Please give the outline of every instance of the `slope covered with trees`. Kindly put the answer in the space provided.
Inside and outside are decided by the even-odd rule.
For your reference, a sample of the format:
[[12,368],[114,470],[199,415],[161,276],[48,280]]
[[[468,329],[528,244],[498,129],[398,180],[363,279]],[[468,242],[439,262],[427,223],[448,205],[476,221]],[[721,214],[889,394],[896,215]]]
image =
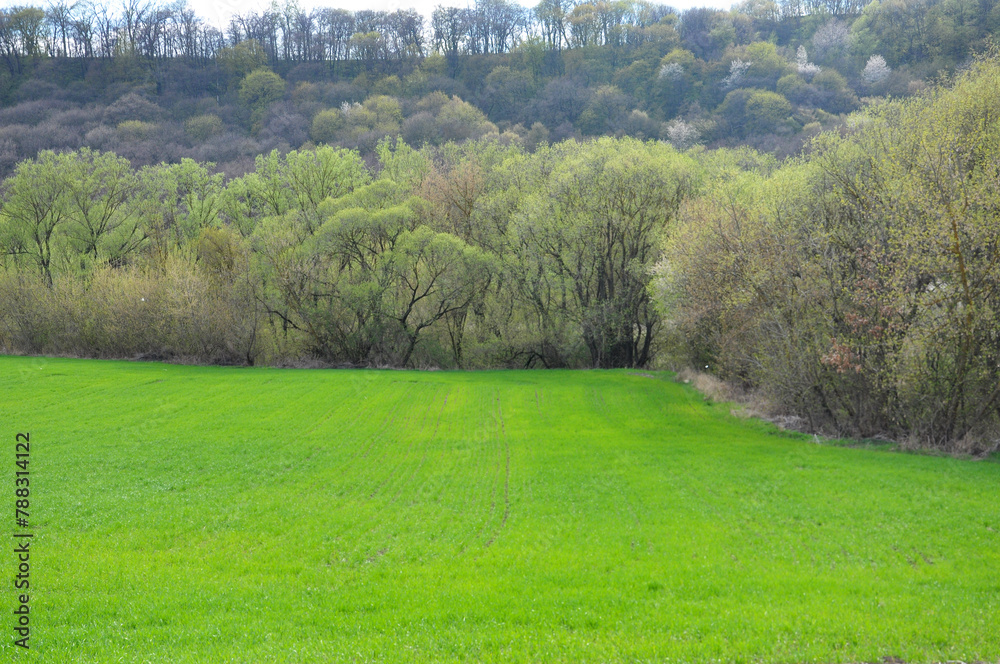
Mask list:
[[469,8],[440,7],[428,18],[411,10],[351,12],[327,8],[306,12],[292,2],[238,14],[225,26],[211,26],[183,5],[129,0],[120,6],[58,3],[0,9],[0,176],[43,149],[115,151],[138,167],[188,158],[212,162],[231,177],[251,171],[257,154],[327,144],[357,149],[368,159],[382,138],[402,136],[412,147],[472,139],[495,133],[527,148],[572,137],[608,135],[667,140],[679,147],[748,144],[765,151],[792,154],[821,129],[833,127],[871,96],[911,94],[941,72],[952,72],[985,44],[1000,23],[1000,11],[992,0],[936,0],[918,3],[789,0],[739,3],[732,10],[694,9],[682,12],[641,0],[578,2],[544,0],[530,10],[508,0],[479,0]]

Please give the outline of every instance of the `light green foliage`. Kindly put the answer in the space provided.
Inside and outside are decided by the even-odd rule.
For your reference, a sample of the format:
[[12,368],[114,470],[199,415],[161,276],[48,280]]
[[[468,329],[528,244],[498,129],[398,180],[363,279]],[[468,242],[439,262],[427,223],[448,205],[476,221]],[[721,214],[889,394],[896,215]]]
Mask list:
[[614,131],[622,122],[627,111],[627,98],[616,86],[602,86],[595,91],[592,98],[580,116],[578,125],[583,133],[593,135],[599,135],[609,131]]
[[925,101],[906,104],[897,109],[888,106],[865,130],[862,140],[878,146],[891,136],[890,148],[881,154],[869,148],[869,152],[882,158],[873,165],[875,184],[863,190],[848,189],[845,193],[879,217],[890,251],[888,271],[882,275],[888,292],[885,305],[898,312],[918,310],[907,332],[908,347],[898,360],[904,362],[899,375],[921,381],[900,386],[904,403],[932,399],[941,405],[913,418],[930,439],[940,441],[961,439],[971,432],[983,433],[1000,415],[1000,351],[995,344],[995,331],[1000,328],[1000,258],[996,214],[1000,201],[1000,182],[996,167],[1000,154],[1000,128],[995,111],[1000,100],[1000,68],[995,60],[981,62],[959,79],[952,90],[941,90]]
[[617,87],[637,101],[646,102],[650,100],[650,83],[660,70],[656,59],[651,59],[638,60],[630,65],[616,72],[611,82]]
[[[528,192],[521,190],[506,251],[515,258],[511,278],[536,310],[542,338],[551,337],[561,325],[556,319],[568,320],[583,345],[591,366],[643,366],[651,356],[651,343],[659,323],[648,292],[650,269],[657,260],[677,207],[696,185],[696,166],[668,145],[601,139],[589,144],[563,143],[532,156],[537,165],[529,170],[542,176]],[[555,357],[555,364],[571,361],[570,357]]]
[[846,80],[843,76],[834,70],[827,69],[820,72],[813,77],[812,82],[815,86],[833,93],[850,93]]
[[399,103],[395,98],[384,95],[375,95],[365,100],[363,107],[373,113],[375,117],[375,126],[392,127],[397,128],[402,119],[402,112],[400,108]]
[[274,213],[267,195],[268,191],[257,172],[245,176],[231,180],[226,186],[221,201],[221,212],[228,223],[234,227],[244,237],[250,236],[260,219]]
[[792,111],[791,104],[780,94],[766,90],[741,88],[728,93],[717,111],[729,131],[743,136],[773,132],[781,122],[787,119]]
[[450,98],[444,93],[440,91],[435,91],[426,95],[417,102],[416,107],[417,111],[425,111],[430,112],[436,115],[440,112],[441,108],[448,103]]
[[185,158],[178,164],[162,164],[142,169],[139,174],[139,206],[145,225],[145,231],[153,243],[156,260],[162,263],[173,250],[184,246],[199,235],[202,229],[219,223],[218,215],[222,202],[223,174],[211,174],[207,166]]
[[135,198],[138,191],[138,180],[128,160],[110,153],[98,153],[85,148],[78,152],[65,154],[62,159],[63,175],[67,182],[67,218],[66,232],[77,252],[90,255],[94,260],[107,260],[120,265],[144,242],[145,236],[142,230]]
[[292,151],[282,157],[277,150],[257,157],[255,171],[240,179],[228,188],[233,190],[227,196],[227,214],[231,222],[237,225],[246,236],[263,216],[280,217],[292,212],[288,220],[299,228],[304,236],[314,232],[319,225],[318,208],[328,197],[339,197],[368,182],[370,175],[357,152],[326,146],[321,146],[311,150]]
[[793,69],[791,63],[777,52],[777,48],[773,43],[758,41],[747,46],[743,53],[742,59],[751,63],[746,73],[747,77],[755,81],[755,84],[761,87],[765,85],[772,86],[781,77]]
[[216,56],[216,60],[220,68],[233,80],[241,80],[251,73],[264,67],[267,59],[266,53],[256,40],[244,40],[231,47],[224,47],[219,50]]
[[801,90],[807,87],[806,81],[797,73],[790,73],[781,77],[776,84],[776,89],[777,93],[787,98],[799,94]]
[[318,113],[313,120],[311,135],[314,141],[329,143],[356,141],[374,136],[380,139],[398,134],[402,130],[410,144],[418,148],[425,143],[437,145],[447,141],[461,141],[478,138],[498,130],[478,108],[455,97],[450,99],[442,93],[436,91],[416,103],[417,115],[404,126],[401,106],[396,98],[380,95],[370,97],[362,104],[346,104],[340,109],[331,109]]
[[761,133],[769,133],[775,131],[779,124],[791,115],[792,108],[787,99],[780,94],[773,92],[761,90],[755,90],[749,94],[746,100],[744,116],[745,129],[748,134]]
[[397,99],[384,95],[375,95],[366,99],[363,104],[345,104],[341,109],[320,113],[313,124],[314,139],[327,142],[340,141],[356,141],[367,135],[387,136],[399,132],[402,119],[402,111]]
[[996,576],[1000,519],[992,506],[1000,476],[998,464],[825,445],[729,414],[732,405],[706,403],[701,395],[656,373],[539,371],[480,372],[306,371],[0,357],[0,417],[31,433],[32,520],[39,524],[31,555],[44,583],[31,605],[48,660],[61,662],[246,660],[264,662],[397,661],[403,649],[411,662],[605,662],[742,660],[760,662],[875,662],[889,652],[908,662],[987,661],[1000,649]]
[[284,94],[286,85],[283,79],[278,75],[266,69],[257,69],[246,75],[240,84],[239,93],[240,101],[249,108],[255,111],[260,111],[265,108],[271,103],[281,98]]
[[323,223],[314,235],[298,236],[286,220],[275,218],[258,227],[256,240],[265,259],[264,265],[275,288],[273,309],[281,311],[284,324],[302,333],[312,353],[320,357],[358,363],[371,362],[385,350],[389,327],[389,295],[393,286],[391,256],[401,234],[412,228],[413,209],[403,203],[403,191],[390,180],[379,180],[337,198],[327,198],[318,211]]
[[398,96],[402,93],[402,83],[398,76],[394,74],[393,75],[385,76],[377,80],[372,87],[372,90],[376,95],[393,97]]
[[455,311],[468,305],[490,278],[489,257],[455,237],[416,224],[423,202],[406,194],[406,190],[386,177],[344,196],[327,199],[318,212],[326,220],[313,237],[296,246],[273,236],[262,240],[271,247],[284,247],[270,253],[280,299],[288,308],[288,320],[307,337],[313,352],[324,358],[345,360],[356,363],[389,362],[405,366],[410,360],[424,330]]
[[457,97],[453,97],[442,106],[436,118],[436,123],[440,142],[451,141],[473,140],[480,138],[486,134],[496,132],[497,128],[480,110]]
[[413,190],[419,189],[430,171],[431,166],[426,154],[415,150],[403,141],[399,136],[394,143],[387,138],[378,144],[376,151],[381,165],[380,178],[391,180]]
[[147,140],[153,137],[158,127],[156,123],[137,120],[127,120],[117,124],[117,130],[122,139],[126,141],[138,141]]
[[[717,152],[712,156],[705,196],[685,204],[658,274],[669,319],[685,337],[694,363],[731,380],[764,380],[765,375],[787,380],[788,362],[800,340],[793,323],[806,321],[805,315],[820,294],[801,286],[805,268],[798,254],[808,240],[799,236],[796,221],[808,210],[809,184],[817,169],[798,162],[779,169],[773,160],[746,150]],[[815,229],[816,242],[821,241],[820,229]]]
[[[288,208],[301,212],[310,231],[314,230],[318,221],[316,213],[320,205],[328,198],[338,198],[367,183],[371,177],[357,152],[322,146],[313,150],[293,151],[280,158],[275,151],[267,157],[269,164],[265,171],[276,181],[271,185],[280,187],[286,199]],[[276,161],[277,168],[271,166]]]
[[69,184],[60,171],[65,158],[50,151],[40,153],[37,159],[19,164],[13,177],[5,181],[4,202],[2,210],[4,229],[2,236],[5,242],[5,252],[15,258],[26,257],[35,264],[46,282],[52,285],[54,252],[59,242],[58,232],[67,221],[67,211],[66,200]]
[[207,140],[222,133],[224,128],[222,121],[217,115],[211,114],[206,114],[197,116],[191,118],[185,122],[185,131],[193,140],[202,142]]
[[327,109],[317,113],[312,122],[310,135],[313,140],[318,143],[331,143],[335,142],[338,134],[344,127],[346,123],[344,115],[342,111],[338,109]]
[[52,285],[54,272],[86,271],[96,263],[123,264],[145,239],[136,210],[137,179],[128,160],[109,153],[98,153],[85,148],[78,152],[55,154],[44,151],[35,161],[22,163],[14,177],[8,180],[3,215],[5,253],[12,257],[15,264],[28,257],[37,265],[46,283]]
[[495,261],[481,249],[467,245],[460,239],[448,233],[437,233],[424,225],[402,236],[392,261],[396,286],[392,316],[399,324],[407,342],[399,365],[407,366],[422,331],[447,316],[464,311],[478,298],[491,279]]

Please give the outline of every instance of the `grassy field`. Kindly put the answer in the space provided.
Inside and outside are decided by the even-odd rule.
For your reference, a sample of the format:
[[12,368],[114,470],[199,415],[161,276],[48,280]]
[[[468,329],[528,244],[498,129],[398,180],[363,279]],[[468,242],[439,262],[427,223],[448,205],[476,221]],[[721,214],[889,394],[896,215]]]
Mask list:
[[0,357],[0,418],[8,535],[14,533],[14,433],[31,433],[31,651],[12,646],[15,560],[10,536],[1,556],[0,661],[93,662],[862,662],[889,656],[915,662],[1000,659],[1000,464],[819,445],[810,437],[780,434],[766,424],[738,419],[667,376],[618,372],[507,371],[474,373],[203,368],[156,364]]

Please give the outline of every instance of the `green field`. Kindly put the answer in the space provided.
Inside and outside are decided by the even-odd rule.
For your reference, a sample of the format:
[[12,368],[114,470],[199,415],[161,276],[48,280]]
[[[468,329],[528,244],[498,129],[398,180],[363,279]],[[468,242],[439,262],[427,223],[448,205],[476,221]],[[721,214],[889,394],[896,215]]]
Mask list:
[[1000,659],[1000,464],[815,444],[812,437],[777,433],[770,425],[731,417],[727,404],[712,404],[665,374],[585,371],[430,372],[205,368],[157,364],[0,357],[0,454],[7,535],[14,534],[14,433],[31,434],[31,651],[13,647],[15,553],[9,537],[1,555],[0,661],[93,662],[640,662],[863,662],[890,656],[914,662]]

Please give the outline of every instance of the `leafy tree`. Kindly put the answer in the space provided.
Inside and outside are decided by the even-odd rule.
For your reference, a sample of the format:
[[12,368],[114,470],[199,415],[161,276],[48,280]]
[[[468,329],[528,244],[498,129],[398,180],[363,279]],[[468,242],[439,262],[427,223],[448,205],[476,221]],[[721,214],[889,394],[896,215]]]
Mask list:
[[[451,314],[464,310],[479,297],[482,289],[489,283],[492,270],[492,262],[489,256],[480,249],[469,246],[453,235],[435,232],[425,226],[421,226],[402,235],[394,253],[392,264],[394,270],[395,294],[391,316],[399,325],[406,340],[399,364],[404,367],[409,363],[422,331]],[[457,362],[461,364],[461,341],[455,349]]]
[[53,283],[53,263],[57,256],[55,251],[59,238],[58,233],[68,220],[67,199],[69,184],[62,172],[63,157],[50,151],[44,151],[33,161],[25,161],[18,165],[14,175],[4,182],[4,202],[2,213],[6,228],[3,234],[6,238],[7,253],[17,256],[27,256],[36,266],[45,283],[51,287]]
[[1000,67],[993,58],[979,61],[950,87],[908,102],[886,103],[868,111],[849,135],[821,134],[810,156],[776,169],[750,153],[715,153],[710,168],[715,185],[685,208],[661,270],[664,300],[672,319],[687,338],[692,358],[722,375],[764,391],[779,408],[802,417],[812,429],[859,436],[888,435],[939,448],[981,451],[993,448],[1000,425],[1000,373],[995,335],[1000,301],[1000,265],[994,221],[997,200],[995,107],[1000,94]]
[[338,109],[327,109],[317,113],[313,119],[310,134],[311,138],[318,143],[332,143],[336,141],[339,134],[346,124],[344,114]]
[[[658,261],[662,244],[678,207],[694,185],[694,165],[667,146],[603,139],[583,146],[565,142],[539,157],[552,159],[551,172],[542,188],[527,198],[515,230],[526,261],[544,257],[544,264],[539,266],[566,299],[562,306],[577,324],[592,367],[644,366],[652,357],[652,342],[660,322],[648,292],[652,265]],[[526,269],[520,285],[529,293],[533,290],[531,271]]]
[[220,134],[224,131],[224,125],[220,117],[214,114],[204,114],[193,117],[186,121],[184,127],[187,134],[195,141],[202,142]]
[[151,239],[154,260],[160,265],[165,265],[170,254],[177,249],[185,246],[198,237],[203,229],[220,224],[219,215],[222,203],[223,175],[210,173],[209,168],[190,159],[184,159],[178,164],[162,164],[145,168],[139,173],[137,202],[145,233]]
[[275,289],[268,309],[280,318],[284,329],[296,330],[303,334],[312,353],[327,360],[364,364],[397,360],[393,343],[397,329],[393,324],[392,296],[396,285],[394,253],[402,235],[415,227],[415,201],[407,199],[401,188],[385,178],[336,197],[328,197],[321,207],[322,226],[312,235],[297,233],[287,219],[275,217],[264,220],[255,231],[256,244],[261,247],[268,279]]
[[135,199],[138,189],[138,180],[128,160],[110,153],[98,153],[85,148],[78,152],[64,155],[60,169],[67,182],[67,235],[78,252],[89,255],[95,260],[105,258],[116,264],[120,264],[139,247],[145,238],[135,208]]
[[748,133],[769,133],[775,131],[780,123],[785,120],[791,115],[792,109],[791,104],[780,94],[768,91],[754,90],[747,98],[745,108],[745,128]]
[[259,129],[260,123],[267,108],[270,104],[282,98],[285,91],[285,82],[280,76],[267,69],[257,69],[245,76],[240,84],[239,91],[239,98],[242,104],[251,110],[254,126]]
[[508,67],[502,66],[494,69],[485,79],[485,87],[482,93],[482,107],[488,117],[496,121],[506,120],[510,121],[515,119],[519,113],[523,100],[533,97],[535,90],[535,82],[530,72],[513,70]]
[[267,54],[258,42],[252,38],[240,42],[230,47],[222,47],[216,55],[216,60],[219,66],[231,80],[243,80],[252,72],[263,69],[267,62]]
[[627,112],[629,103],[628,97],[619,89],[614,86],[603,86],[597,89],[581,115],[577,124],[584,134],[599,135],[616,130],[621,124]]
[[480,110],[457,97],[453,97],[449,102],[443,105],[435,120],[439,137],[437,144],[448,141],[474,140],[488,133],[497,132],[496,127]]
[[745,74],[745,79],[742,83],[742,87],[751,87],[773,89],[777,80],[792,68],[788,60],[779,54],[775,45],[769,42],[758,41],[750,44],[743,49],[742,59],[750,63]]

